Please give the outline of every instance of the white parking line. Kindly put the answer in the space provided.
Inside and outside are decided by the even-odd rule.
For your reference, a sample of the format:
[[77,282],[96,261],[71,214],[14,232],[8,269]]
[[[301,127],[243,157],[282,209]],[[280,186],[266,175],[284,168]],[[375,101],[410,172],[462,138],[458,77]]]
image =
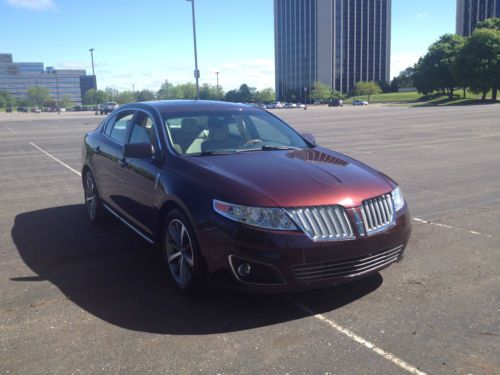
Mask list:
[[19,133],[8,126],[6,125],[1,125],[7,130],[8,130],[14,134],[18,135],[17,134]]
[[43,153],[54,160],[62,165],[71,171],[80,176],[81,176],[81,173],[68,165],[52,155],[35,144],[36,143],[30,142],[31,145],[36,148]]
[[432,222],[427,220],[425,220],[418,218],[413,218],[414,221],[425,224],[428,224],[444,228],[456,230],[463,232],[466,232],[474,235],[485,236],[491,238],[493,237],[489,234],[481,233],[476,231],[468,230],[463,229],[444,224]]
[[317,319],[327,324],[339,332],[370,350],[401,368],[415,375],[425,375],[427,374],[414,366],[397,357],[391,353],[380,348],[360,336],[345,328],[344,328],[334,321],[327,318],[321,314],[317,314],[306,306],[303,305],[291,299],[289,300],[300,309],[307,313],[313,315]]

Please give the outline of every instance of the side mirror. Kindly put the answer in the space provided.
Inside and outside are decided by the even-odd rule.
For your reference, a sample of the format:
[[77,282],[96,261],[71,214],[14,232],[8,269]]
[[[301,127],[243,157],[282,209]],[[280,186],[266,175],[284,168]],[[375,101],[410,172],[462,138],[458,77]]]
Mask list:
[[123,154],[124,158],[138,158],[145,159],[150,158],[154,156],[154,146],[149,143],[129,143],[124,145]]
[[303,133],[302,135],[306,140],[314,145],[316,145],[316,140],[313,134],[309,133]]

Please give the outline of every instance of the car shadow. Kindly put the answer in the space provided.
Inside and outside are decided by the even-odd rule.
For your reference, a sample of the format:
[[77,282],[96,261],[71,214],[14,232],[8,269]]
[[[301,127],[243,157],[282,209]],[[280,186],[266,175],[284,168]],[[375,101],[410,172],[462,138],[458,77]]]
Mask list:
[[70,205],[28,212],[17,215],[11,234],[22,259],[31,270],[38,275],[34,277],[22,275],[11,279],[17,282],[49,281],[59,288],[72,302],[97,317],[114,325],[133,330],[158,333],[191,335],[230,332],[265,326],[302,318],[310,315],[288,300],[307,301],[307,306],[316,313],[331,311],[350,303],[372,292],[382,284],[382,277],[377,274],[354,283],[321,290],[287,296],[238,294],[229,292],[209,290],[196,297],[187,297],[178,293],[168,281],[162,267],[161,254],[120,223],[111,219],[99,227],[88,222],[84,205]]

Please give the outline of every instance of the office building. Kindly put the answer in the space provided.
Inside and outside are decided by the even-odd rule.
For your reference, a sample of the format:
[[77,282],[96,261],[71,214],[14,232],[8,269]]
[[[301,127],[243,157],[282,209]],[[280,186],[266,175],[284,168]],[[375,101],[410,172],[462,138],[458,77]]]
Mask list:
[[391,0],[274,0],[275,20],[275,42],[276,92],[279,100],[293,100],[305,102],[315,81],[319,81],[337,91],[346,93],[352,91],[357,81],[390,81],[391,4]]
[[470,36],[478,22],[482,21],[488,18],[500,17],[500,0],[457,0],[456,32],[458,34],[464,36]]
[[56,69],[52,67],[44,68],[44,64],[40,62],[14,62],[11,54],[0,54],[0,91],[7,92],[14,96],[17,100],[21,100],[25,99],[28,91],[31,87],[42,87],[48,89],[52,99],[57,102],[58,98],[62,99],[66,97],[76,104],[81,104],[83,96],[88,89],[92,88],[96,88],[96,81],[95,76],[87,76],[85,70],[63,69]]

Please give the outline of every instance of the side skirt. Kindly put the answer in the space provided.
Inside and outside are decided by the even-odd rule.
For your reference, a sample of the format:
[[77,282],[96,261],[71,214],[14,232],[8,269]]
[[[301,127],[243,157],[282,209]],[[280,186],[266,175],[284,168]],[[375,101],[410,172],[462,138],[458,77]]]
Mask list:
[[104,208],[106,208],[111,214],[117,218],[128,227],[131,229],[145,240],[151,244],[155,244],[155,241],[151,238],[143,233],[115,211],[105,203],[103,202],[102,204]]

